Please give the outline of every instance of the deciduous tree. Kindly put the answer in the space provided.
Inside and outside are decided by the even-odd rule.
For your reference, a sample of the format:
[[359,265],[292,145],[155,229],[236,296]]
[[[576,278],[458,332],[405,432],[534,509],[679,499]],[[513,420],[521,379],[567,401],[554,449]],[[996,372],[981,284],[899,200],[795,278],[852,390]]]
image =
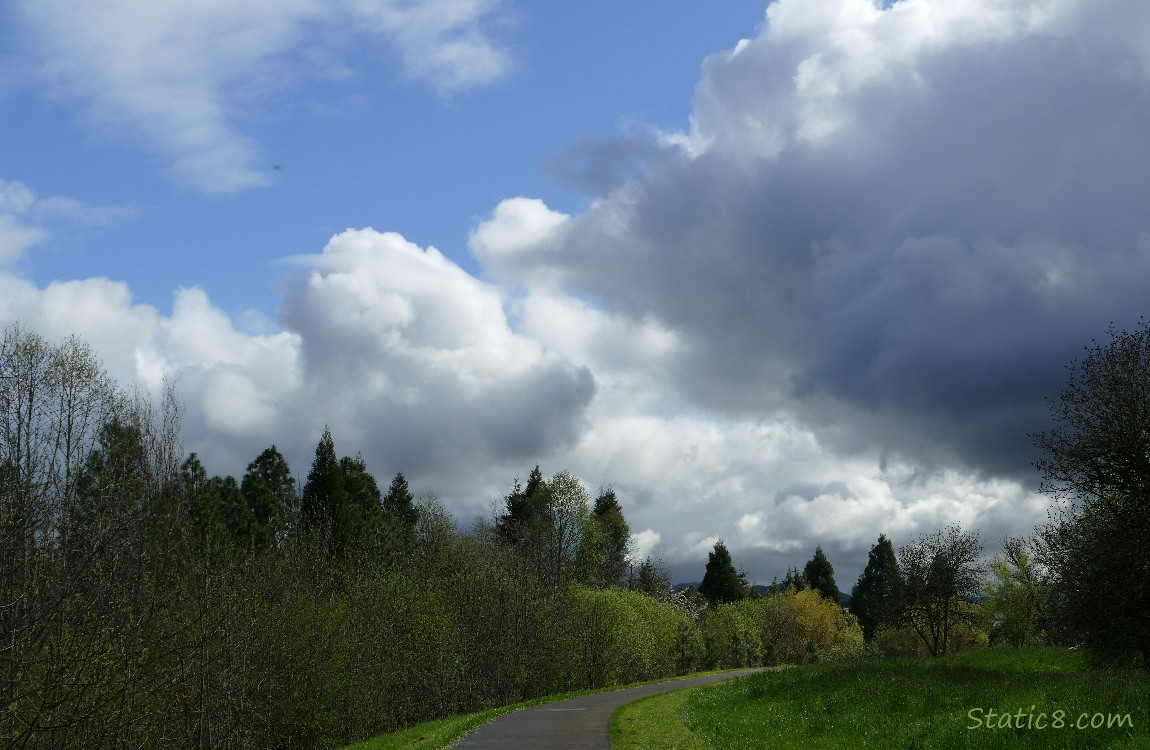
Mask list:
[[914,628],[933,656],[946,656],[953,628],[960,623],[968,622],[976,612],[965,604],[979,595],[982,569],[979,561],[982,549],[977,532],[964,530],[954,524],[943,530],[928,533],[899,549],[898,556],[903,578],[903,605],[900,609],[902,622]]
[[1068,381],[1059,398],[1049,404],[1055,427],[1032,438],[1044,456],[1035,464],[1043,476],[1042,490],[1056,499],[1050,521],[1040,532],[1039,557],[1051,573],[1050,607],[1066,639],[1086,645],[1096,656],[1123,661],[1137,659],[1150,670],[1150,493],[1150,327],[1144,319],[1134,332],[1111,330],[1108,343],[1089,345],[1083,358],[1070,364]]
[[991,563],[991,576],[984,581],[985,606],[993,640],[1006,643],[1016,648],[1041,642],[1046,596],[1046,587],[1028,549],[1027,542],[1020,538],[1004,538],[1002,551],[995,555]]

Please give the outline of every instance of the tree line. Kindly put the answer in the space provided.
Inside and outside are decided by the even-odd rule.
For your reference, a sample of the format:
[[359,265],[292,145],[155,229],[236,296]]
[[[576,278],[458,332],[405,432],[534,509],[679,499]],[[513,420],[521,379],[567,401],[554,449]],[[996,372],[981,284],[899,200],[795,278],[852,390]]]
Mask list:
[[537,466],[502,499],[500,512],[464,530],[434,495],[416,495],[401,472],[382,490],[362,456],[340,455],[331,432],[324,430],[302,487],[275,444],[254,456],[241,477],[212,475],[195,454],[183,455],[179,433],[182,408],[175,386],[166,385],[157,404],[148,393],[124,391],[106,374],[94,352],[76,336],[54,343],[17,324],[6,329],[0,348],[0,741],[0,748],[331,748],[439,716],[488,708],[552,693],[674,676],[699,670],[854,654],[861,648],[861,631],[850,616],[802,592],[768,601],[722,603],[672,590],[665,565],[656,560],[633,561],[624,511],[611,487],[592,497],[581,481],[565,470],[546,478]]
[[897,550],[881,535],[844,613],[830,563],[820,547],[807,565],[760,592],[736,569],[723,542],[716,543],[698,590],[675,591],[660,560],[634,560],[623,510],[610,487],[592,498],[578,478],[563,470],[547,478],[537,466],[503,498],[499,512],[464,530],[434,495],[415,495],[400,472],[383,491],[361,456],[339,456],[331,432],[323,432],[302,488],[274,444],[254,458],[240,478],[210,475],[197,456],[182,453],[179,393],[168,383],[157,403],[146,393],[124,391],[105,373],[93,351],[76,336],[54,344],[18,324],[5,329],[0,356],[0,748],[328,748],[444,715],[478,710],[556,692],[673,676],[696,670],[884,654],[945,654],[994,641],[1017,646],[1039,640],[1082,645],[1101,660],[1147,664],[1150,432],[1150,339],[1145,326],[1088,349],[1054,411],[1061,427],[1037,436],[1047,490],[1066,500],[1032,538],[1008,540],[984,571],[978,534],[954,527],[924,535]]

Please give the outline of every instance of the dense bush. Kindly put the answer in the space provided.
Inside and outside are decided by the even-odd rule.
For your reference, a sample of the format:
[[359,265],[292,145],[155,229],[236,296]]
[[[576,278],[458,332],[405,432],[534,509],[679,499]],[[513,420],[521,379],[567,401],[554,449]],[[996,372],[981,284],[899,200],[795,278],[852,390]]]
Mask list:
[[702,618],[701,628],[706,645],[706,664],[712,668],[738,667],[790,663],[795,664],[822,659],[838,659],[858,656],[863,653],[862,631],[856,619],[843,611],[842,607],[813,590],[797,591],[789,589],[760,599],[750,599],[709,609]]

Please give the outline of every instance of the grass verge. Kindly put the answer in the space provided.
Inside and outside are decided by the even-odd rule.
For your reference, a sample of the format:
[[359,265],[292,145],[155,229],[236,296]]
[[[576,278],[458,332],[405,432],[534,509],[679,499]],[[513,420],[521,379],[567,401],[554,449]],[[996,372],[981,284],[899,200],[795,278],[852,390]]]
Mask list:
[[[973,652],[937,660],[874,660],[819,664],[741,679],[687,691],[677,710],[684,724],[717,750],[767,748],[773,750],[882,748],[886,750],[1019,750],[1033,748],[1114,748],[1150,750],[1150,676],[1143,672],[1090,670],[1079,653],[1050,647],[1017,651],[999,650]],[[637,727],[642,732],[665,731],[653,725]],[[658,707],[647,707],[650,714],[659,715]],[[672,700],[670,695],[651,699]]]
[[683,706],[692,691],[699,688],[691,688],[646,698],[620,707],[613,715],[611,723],[611,739],[613,750],[710,750],[708,744],[683,723]]
[[[401,731],[379,735],[373,738],[344,748],[344,750],[444,750],[462,738],[503,715],[521,709],[580,696],[666,682],[674,680],[661,679],[593,690],[578,691],[549,696],[469,714],[447,717],[411,727]],[[673,679],[686,679],[690,677],[721,673],[728,670],[717,670],[686,675]]]

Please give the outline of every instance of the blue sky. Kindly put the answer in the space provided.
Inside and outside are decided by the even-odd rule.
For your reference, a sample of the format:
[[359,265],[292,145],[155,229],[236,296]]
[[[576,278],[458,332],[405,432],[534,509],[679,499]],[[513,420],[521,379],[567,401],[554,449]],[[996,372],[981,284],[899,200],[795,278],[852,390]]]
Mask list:
[[713,542],[723,537],[739,565],[762,583],[807,560],[821,544],[848,589],[880,532],[901,544],[950,522],[978,529],[991,552],[1004,534],[1025,534],[1046,517],[1028,434],[1048,427],[1045,399],[1058,394],[1068,362],[1109,326],[1136,326],[1150,287],[1150,9],[1140,0],[810,0],[530,4],[515,0],[120,0],[9,0],[0,13],[0,324],[19,320],[51,338],[80,333],[119,380],[156,389],[164,375],[177,378],[186,407],[183,438],[213,472],[234,473],[274,441],[302,477],[325,425],[343,454],[361,453],[378,477],[404,471],[417,492],[437,493],[464,522],[489,513],[516,475],[569,469],[590,487],[615,486],[641,551],[664,557],[680,581],[699,576]]
[[[56,85],[38,85],[34,77],[9,77],[0,114],[0,157],[7,179],[18,179],[43,196],[68,195],[96,205],[131,208],[132,216],[96,230],[62,231],[26,260],[25,269],[36,281],[102,275],[129,281],[137,299],[167,310],[176,287],[201,283],[217,305],[233,313],[252,307],[274,318],[276,259],[314,251],[339,230],[364,226],[400,232],[421,245],[434,245],[469,270],[477,270],[466,248],[467,232],[503,198],[520,195],[541,197],[558,210],[579,211],[592,197],[559,169],[577,159],[571,152],[599,139],[648,138],[652,128],[675,130],[685,126],[703,57],[731,46],[763,21],[763,3],[743,0],[712,8],[689,2],[648,2],[493,5],[480,23],[507,58],[507,72],[482,83],[446,91],[405,74],[387,42],[373,37],[349,39],[329,52],[344,69],[339,77],[322,77],[304,63],[322,34],[302,24],[299,43],[283,52],[292,62],[273,89],[229,109],[225,122],[235,136],[251,140],[252,166],[269,184],[260,188],[208,194],[173,177],[159,144],[142,142],[130,126],[91,123],[90,97],[61,95]],[[38,49],[23,35],[19,2],[5,10],[5,51],[17,68],[37,65]]]

